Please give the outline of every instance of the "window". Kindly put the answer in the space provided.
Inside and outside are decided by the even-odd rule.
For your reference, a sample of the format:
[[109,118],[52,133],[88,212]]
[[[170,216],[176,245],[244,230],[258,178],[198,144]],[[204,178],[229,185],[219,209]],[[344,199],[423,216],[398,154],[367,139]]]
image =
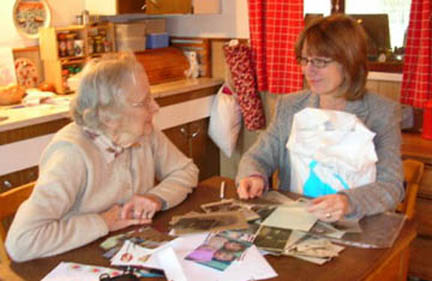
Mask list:
[[386,62],[390,62],[393,66],[385,67],[372,64],[371,70],[401,72],[401,66],[394,68],[394,64],[400,64],[403,57],[405,43],[410,14],[411,0],[326,0],[304,0],[304,13],[307,21],[318,14],[326,16],[335,11],[343,12],[361,20],[365,27],[369,35],[371,40],[369,45],[372,45],[370,60],[375,63],[380,52],[386,52],[387,57]]
[[388,16],[390,33],[390,44],[392,49],[402,47],[404,46],[404,40],[409,21],[410,10],[411,4],[411,0],[364,0],[360,1],[356,0],[345,0],[345,14],[387,14]]
[[321,1],[313,0],[304,0],[304,15],[309,14],[321,14],[325,16],[326,16],[330,15],[331,11],[331,9],[330,0],[326,1],[320,0]]

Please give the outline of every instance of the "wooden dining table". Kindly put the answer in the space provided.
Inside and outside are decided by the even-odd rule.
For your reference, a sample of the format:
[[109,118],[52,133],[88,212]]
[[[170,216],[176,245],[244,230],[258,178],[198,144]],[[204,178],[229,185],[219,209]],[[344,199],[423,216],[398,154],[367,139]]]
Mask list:
[[[409,247],[416,235],[416,226],[414,222],[407,220],[401,230],[398,237],[392,247],[381,249],[367,249],[348,246],[340,255],[324,265],[318,265],[287,256],[265,256],[278,275],[278,276],[269,280],[291,280],[304,281],[308,280],[335,281],[370,281],[374,280],[379,281],[406,281],[409,257]],[[63,254],[51,257],[38,259],[32,261],[20,263],[11,262],[1,264],[0,269],[17,279],[10,280],[40,280],[52,270],[61,262],[73,262],[92,265],[110,266],[109,261],[101,256],[104,252],[98,245],[108,237],[102,237],[94,242]],[[169,230],[169,222],[172,216],[184,214],[193,210],[198,211],[201,204],[220,200],[220,188],[222,181],[226,181],[225,198],[236,198],[235,186],[233,180],[221,177],[213,177],[199,183],[198,187],[189,196],[184,202],[172,209],[157,213],[153,221],[153,227],[164,232]],[[143,278],[143,280],[165,280],[161,278]],[[127,229],[122,232],[131,230]]]

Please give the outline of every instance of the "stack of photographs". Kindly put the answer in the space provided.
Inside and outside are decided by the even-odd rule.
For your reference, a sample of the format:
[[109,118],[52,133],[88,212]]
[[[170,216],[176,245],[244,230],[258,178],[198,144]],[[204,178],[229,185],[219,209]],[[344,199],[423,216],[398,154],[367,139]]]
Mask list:
[[133,231],[118,235],[112,236],[108,238],[99,245],[105,252],[103,255],[105,258],[110,259],[120,250],[126,240],[127,240],[135,244],[148,249],[154,249],[176,238],[175,236],[169,235],[158,231],[150,226],[146,226]]
[[330,240],[324,238],[320,238],[301,231],[293,231],[287,243],[283,252],[284,255],[291,256],[307,261],[317,264],[321,265],[329,261],[334,257],[338,256],[339,254],[345,247],[333,244]]

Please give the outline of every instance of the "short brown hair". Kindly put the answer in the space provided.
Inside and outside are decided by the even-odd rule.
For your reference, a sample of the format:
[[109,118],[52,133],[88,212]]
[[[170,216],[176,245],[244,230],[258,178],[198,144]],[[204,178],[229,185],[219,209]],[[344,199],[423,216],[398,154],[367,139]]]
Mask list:
[[307,50],[308,55],[313,55],[327,57],[339,62],[343,66],[344,76],[345,79],[341,91],[342,95],[348,100],[354,100],[361,99],[366,91],[365,86],[368,72],[367,65],[368,58],[367,55],[367,36],[362,26],[353,19],[343,14],[335,14],[327,17],[317,19],[307,26],[301,33],[296,43],[295,50],[296,57],[301,57],[303,46],[307,41]]

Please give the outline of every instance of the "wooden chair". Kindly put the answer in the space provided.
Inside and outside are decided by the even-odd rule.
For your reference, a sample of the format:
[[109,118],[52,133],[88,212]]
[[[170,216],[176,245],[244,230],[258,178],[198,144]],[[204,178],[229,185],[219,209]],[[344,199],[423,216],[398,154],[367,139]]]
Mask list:
[[424,163],[416,160],[411,159],[407,159],[403,161],[404,178],[405,192],[405,198],[397,207],[397,211],[406,215],[409,219],[413,218],[415,210],[416,200],[417,194],[424,170]]
[[21,186],[7,191],[0,194],[0,256],[0,262],[5,262],[10,260],[6,252],[4,245],[5,240],[7,231],[5,227],[5,219],[14,215],[21,204],[24,201],[29,197],[34,187],[35,183],[36,182],[32,182]]

